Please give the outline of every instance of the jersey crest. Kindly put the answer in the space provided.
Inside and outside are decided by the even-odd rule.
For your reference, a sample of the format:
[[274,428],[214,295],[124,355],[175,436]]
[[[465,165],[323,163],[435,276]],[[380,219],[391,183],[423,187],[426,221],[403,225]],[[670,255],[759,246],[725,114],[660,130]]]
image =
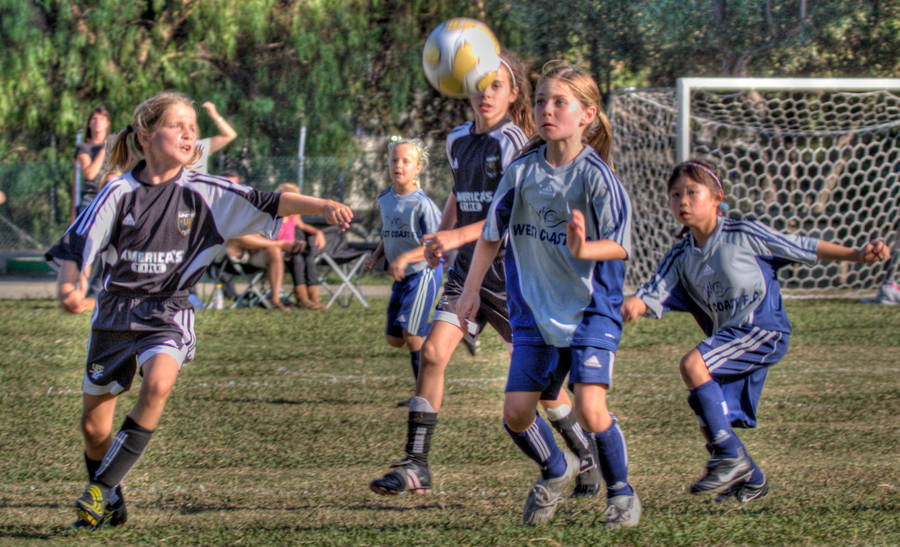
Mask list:
[[191,210],[180,211],[177,214],[177,227],[182,236],[186,237],[189,235],[196,213]]
[[490,154],[485,157],[484,166],[484,172],[487,177],[492,178],[498,178],[502,173],[502,168],[499,154]]

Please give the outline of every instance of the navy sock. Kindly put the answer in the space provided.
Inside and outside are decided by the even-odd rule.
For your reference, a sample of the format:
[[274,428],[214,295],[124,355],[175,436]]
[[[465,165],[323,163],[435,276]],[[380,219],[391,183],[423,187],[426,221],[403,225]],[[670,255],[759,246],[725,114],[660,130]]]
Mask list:
[[627,451],[625,439],[614,415],[612,424],[607,430],[593,434],[596,439],[599,455],[601,473],[607,486],[607,498],[620,495],[632,495],[634,491],[628,482]]
[[688,403],[697,416],[708,442],[713,448],[715,455],[732,458],[738,456],[738,451],[743,448],[743,444],[734,432],[728,420],[726,405],[723,392],[717,382],[711,380],[691,390],[688,399]]
[[413,373],[415,379],[419,379],[418,378],[420,367],[420,358],[421,350],[416,351],[410,351],[410,360]]
[[567,466],[563,453],[557,445],[551,427],[537,414],[536,420],[530,427],[523,432],[519,433],[512,431],[504,421],[505,428],[515,443],[525,454],[539,465],[544,479],[556,478],[565,474]]
[[142,427],[127,416],[115,440],[105,456],[99,468],[95,473],[94,481],[110,490],[120,483],[141,456],[147,445],[153,432]]

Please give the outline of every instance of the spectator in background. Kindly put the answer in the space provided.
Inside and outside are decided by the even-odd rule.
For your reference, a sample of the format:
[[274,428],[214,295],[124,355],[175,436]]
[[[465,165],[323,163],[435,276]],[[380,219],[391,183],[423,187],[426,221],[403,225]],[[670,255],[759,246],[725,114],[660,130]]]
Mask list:
[[76,214],[81,212],[97,194],[102,186],[103,178],[101,174],[106,158],[106,152],[107,140],[109,135],[110,119],[108,111],[101,105],[93,109],[86,124],[85,133],[85,140],[77,145],[75,156],[76,165],[81,169],[81,181],[80,192],[76,195],[76,190],[73,186],[73,199],[75,203]]
[[215,105],[208,101],[201,104],[215,123],[219,131],[218,135],[198,140],[197,147],[199,156],[195,162],[187,167],[200,172],[208,173],[208,168],[209,156],[225,147],[226,145],[236,138],[237,133],[234,129],[217,111]]
[[[297,307],[318,310],[326,309],[319,299],[318,274],[316,260],[319,252],[325,248],[326,240],[324,232],[315,227],[305,223],[300,214],[283,218],[282,228],[276,239],[289,242],[300,241],[304,246],[299,253],[292,255],[285,255],[285,261],[294,281],[293,293]],[[297,185],[290,183],[283,183],[276,188],[276,192],[285,193],[289,192],[299,194],[300,190]],[[272,286],[273,294],[277,287]],[[277,289],[280,293],[280,284]]]

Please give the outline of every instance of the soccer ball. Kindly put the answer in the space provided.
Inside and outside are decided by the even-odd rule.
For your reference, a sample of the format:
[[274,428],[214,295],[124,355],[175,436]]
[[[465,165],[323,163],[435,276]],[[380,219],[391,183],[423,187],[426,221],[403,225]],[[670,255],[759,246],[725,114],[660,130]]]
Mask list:
[[468,18],[453,18],[442,23],[433,30],[427,39],[423,51],[423,67],[426,78],[433,87],[443,94],[458,98],[471,96],[481,92],[489,86],[496,76],[500,66],[500,45],[493,33],[483,22]]

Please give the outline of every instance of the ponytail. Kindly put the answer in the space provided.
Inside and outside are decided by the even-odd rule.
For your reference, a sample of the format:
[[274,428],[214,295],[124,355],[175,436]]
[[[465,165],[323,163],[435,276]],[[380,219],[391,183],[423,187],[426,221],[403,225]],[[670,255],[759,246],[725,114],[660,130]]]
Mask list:
[[115,137],[109,157],[109,161],[110,171],[124,172],[131,168],[137,161],[143,158],[143,154],[136,136],[133,126],[130,124],[120,132]]

